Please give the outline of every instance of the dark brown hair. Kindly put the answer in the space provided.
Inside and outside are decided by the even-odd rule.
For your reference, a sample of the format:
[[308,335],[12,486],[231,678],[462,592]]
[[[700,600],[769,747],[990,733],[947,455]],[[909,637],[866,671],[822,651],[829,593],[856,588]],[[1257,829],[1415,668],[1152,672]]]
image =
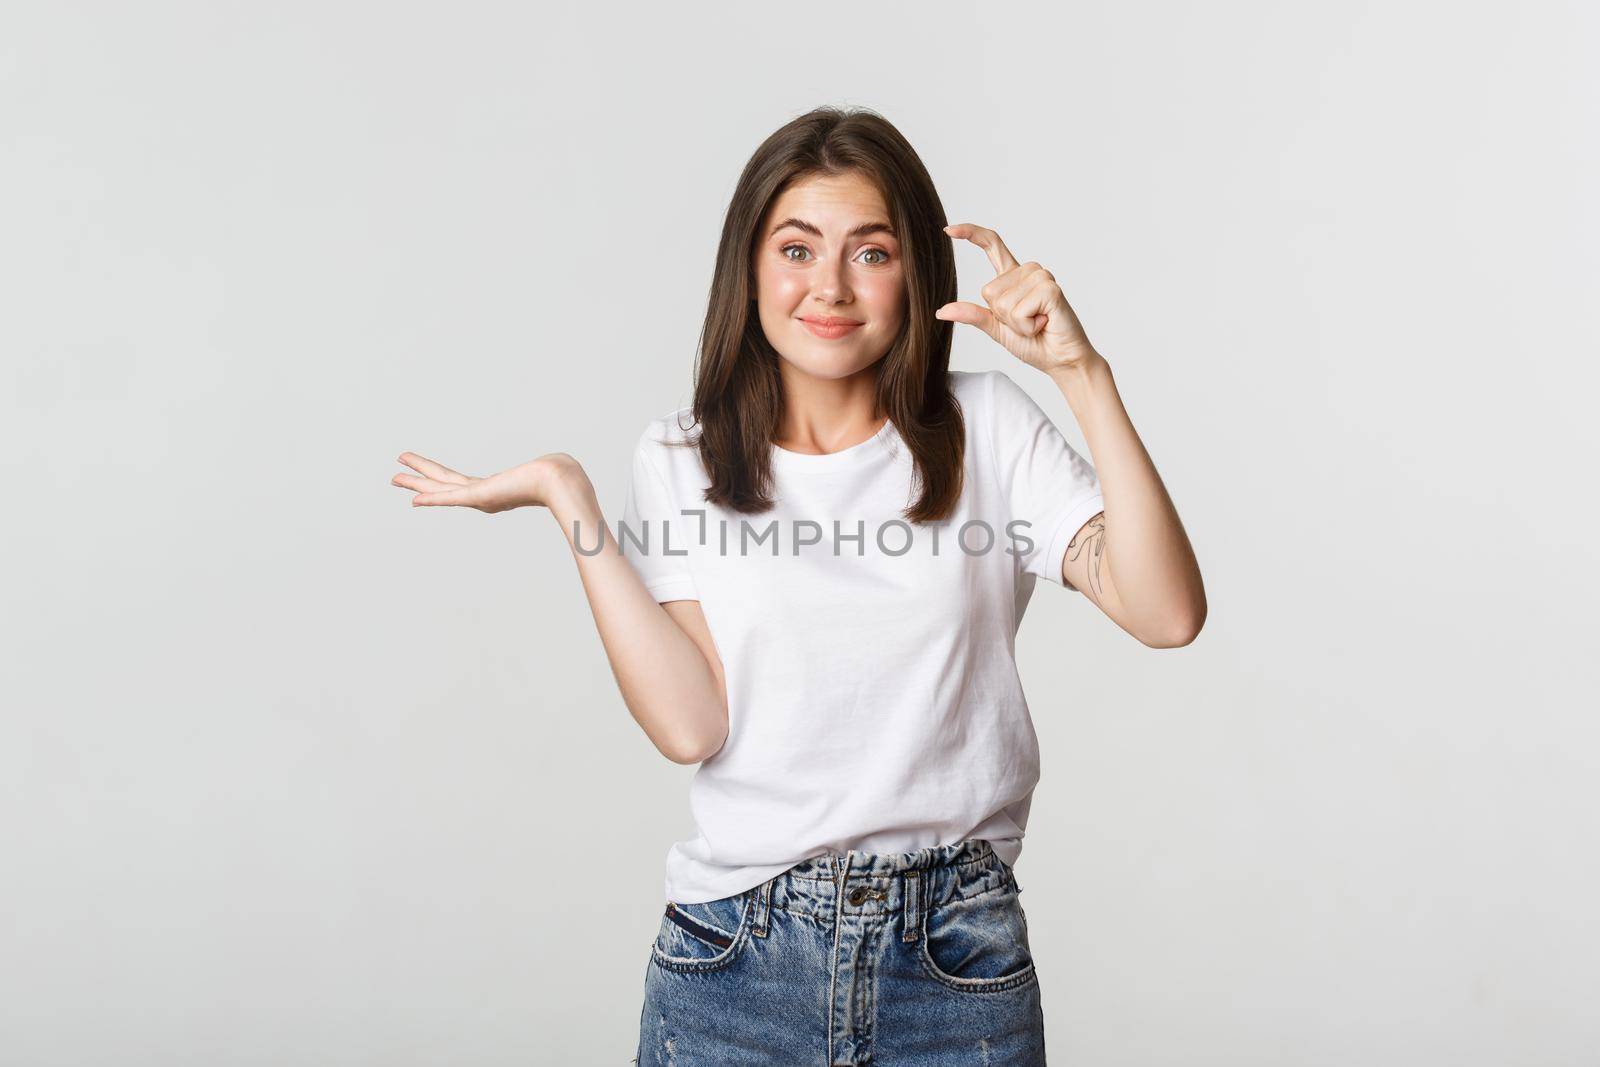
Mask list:
[[692,415],[701,428],[696,441],[710,484],[703,497],[709,502],[740,513],[759,513],[772,507],[771,450],[785,404],[777,354],[763,332],[755,302],[753,259],[762,222],[774,201],[797,180],[856,172],[875,185],[885,201],[901,250],[906,305],[901,334],[874,367],[878,402],[909,447],[921,493],[903,517],[912,522],[942,521],[954,508],[962,491],[964,420],[947,378],[953,323],[934,318],[935,309],[957,298],[953,245],[943,230],[947,220],[931,179],[915,150],[891,123],[872,110],[820,107],[794,119],[767,137],[747,162],[727,207],[696,364]]

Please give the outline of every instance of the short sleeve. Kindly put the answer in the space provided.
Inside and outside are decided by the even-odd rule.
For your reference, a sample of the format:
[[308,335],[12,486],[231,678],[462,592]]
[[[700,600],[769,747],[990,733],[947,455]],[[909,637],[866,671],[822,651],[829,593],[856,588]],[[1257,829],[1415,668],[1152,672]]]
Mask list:
[[[1030,550],[1018,556],[1022,570],[1071,589],[1061,578],[1067,545],[1087,521],[1104,509],[1098,478],[1091,464],[1074,450],[1037,402],[1007,374],[999,370],[988,372],[990,380],[989,418],[998,479],[1010,512],[1008,521],[1022,520],[1028,524],[1010,528],[1033,542]],[[1027,542],[1018,538],[1013,546],[1019,551]]]
[[637,443],[633,458],[631,479],[622,517],[622,527],[616,533],[623,554],[640,576],[645,586],[658,602],[699,599],[689,566],[687,552],[697,529],[695,516],[680,513],[667,483],[652,455],[655,446],[652,433],[648,428]]

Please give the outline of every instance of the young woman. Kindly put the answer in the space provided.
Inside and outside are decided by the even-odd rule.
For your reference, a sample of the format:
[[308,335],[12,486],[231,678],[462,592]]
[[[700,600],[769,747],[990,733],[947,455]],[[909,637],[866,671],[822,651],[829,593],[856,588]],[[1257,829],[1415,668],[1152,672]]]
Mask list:
[[[1122,405],[1107,361],[1091,344],[1052,274],[1037,262],[1019,264],[995,231],[973,224],[950,225],[922,161],[894,127],[872,111],[820,108],[776,130],[746,164],[724,222],[690,407],[652,419],[637,443],[623,520],[613,538],[582,466],[558,452],[486,478],[469,477],[409,452],[393,483],[416,492],[415,506],[548,507],[566,532],[623,700],[656,747],[674,762],[700,764],[690,788],[697,834],[668,851],[664,913],[647,965],[639,1063],[1043,1064],[1041,999],[1014,871],[1038,774],[1038,747],[1013,656],[1013,639],[1038,577],[1082,592],[1111,620],[1149,647],[1170,648],[1193,641],[1207,612],[1199,570],[1176,512]],[[977,327],[1061,390],[1096,464],[1085,462],[1010,373],[949,370],[953,322]],[[995,268],[978,304],[957,301],[952,237],[979,245]]]

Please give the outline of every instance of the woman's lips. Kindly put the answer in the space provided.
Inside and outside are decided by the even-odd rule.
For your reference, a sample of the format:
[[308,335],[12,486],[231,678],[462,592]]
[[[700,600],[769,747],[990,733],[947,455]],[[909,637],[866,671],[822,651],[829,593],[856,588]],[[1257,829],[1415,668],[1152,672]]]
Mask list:
[[848,320],[836,320],[830,323],[804,317],[801,321],[804,326],[817,337],[825,339],[835,339],[843,337],[862,325],[860,321]]

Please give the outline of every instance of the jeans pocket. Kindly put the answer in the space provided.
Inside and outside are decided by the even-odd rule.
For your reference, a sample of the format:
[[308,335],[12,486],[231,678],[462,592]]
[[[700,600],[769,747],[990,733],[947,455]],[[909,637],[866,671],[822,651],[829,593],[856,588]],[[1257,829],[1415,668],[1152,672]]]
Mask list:
[[652,950],[652,958],[667,970],[704,972],[721,968],[732,962],[748,942],[753,892],[745,892],[711,901],[686,904],[668,901]]
[[970,992],[996,992],[1021,987],[1037,978],[1026,923],[1017,890],[1010,883],[1002,888],[989,890],[970,897],[949,899],[932,905],[923,915],[920,941],[922,962],[929,975],[949,988]]

